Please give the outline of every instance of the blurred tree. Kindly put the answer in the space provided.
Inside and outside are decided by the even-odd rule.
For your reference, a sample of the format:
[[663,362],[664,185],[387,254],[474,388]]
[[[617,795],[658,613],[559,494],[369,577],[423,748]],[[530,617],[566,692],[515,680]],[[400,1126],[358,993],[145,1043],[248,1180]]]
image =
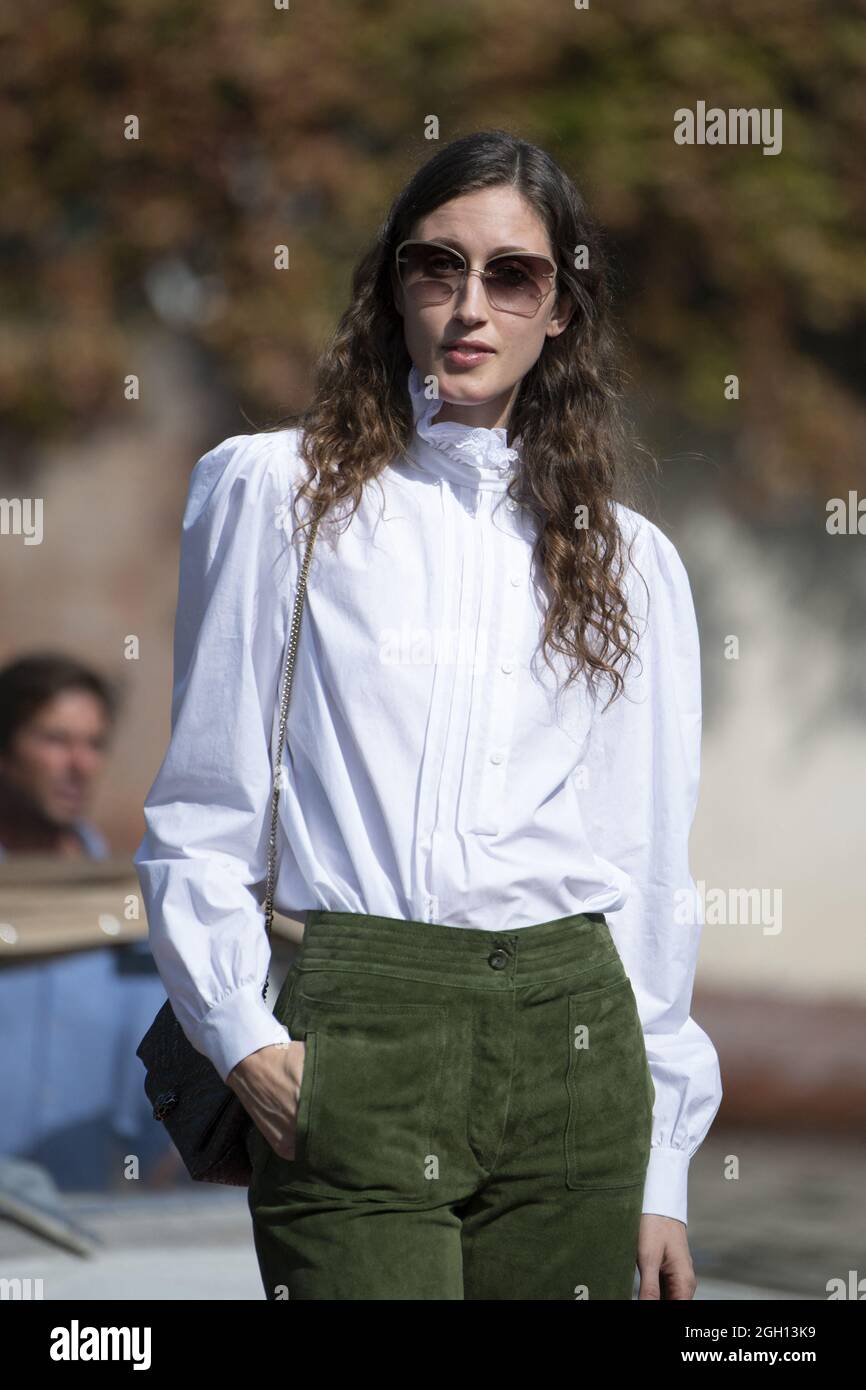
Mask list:
[[[438,116],[441,142],[473,129],[503,126],[543,145],[571,172],[608,229],[619,268],[620,314],[633,346],[633,376],[680,424],[721,434],[742,505],[759,510],[810,493],[844,492],[863,465],[864,187],[861,156],[866,136],[866,25],[862,0],[837,0],[830,9],[802,0],[729,0],[722,13],[706,0],[627,0],[583,9],[518,0],[447,0],[408,9],[394,0],[292,4],[290,8],[198,0],[79,0],[49,8],[23,2],[0,21],[5,78],[0,96],[2,299],[0,378],[4,445],[19,454],[120,412],[124,377],[140,369],[138,344],[157,327],[192,341],[256,420],[303,403],[307,367],[345,303],[352,264],[405,177],[434,149],[424,138],[424,117]],[[674,112],[702,100],[709,106],[781,108],[784,146],[775,157],[754,146],[677,145]],[[740,401],[723,399],[726,374],[740,377]],[[275,269],[274,247],[289,247],[290,270]]]

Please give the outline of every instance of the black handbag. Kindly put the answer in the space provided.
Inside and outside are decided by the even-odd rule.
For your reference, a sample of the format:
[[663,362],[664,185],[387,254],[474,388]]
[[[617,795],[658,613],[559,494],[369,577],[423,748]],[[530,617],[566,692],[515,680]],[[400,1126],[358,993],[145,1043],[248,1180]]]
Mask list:
[[[238,1097],[222,1079],[210,1060],[190,1044],[167,999],[136,1051],[146,1068],[145,1091],[153,1107],[153,1117],[164,1125],[193,1180],[248,1187],[252,1175],[246,1140],[253,1121]],[[312,525],[299,575],[289,639],[280,709],[277,751],[273,759],[273,787],[265,902],[265,928],[270,942],[273,916],[280,775],[290,694],[310,560],[319,522],[318,517]],[[263,999],[267,994],[269,971],[263,989]]]

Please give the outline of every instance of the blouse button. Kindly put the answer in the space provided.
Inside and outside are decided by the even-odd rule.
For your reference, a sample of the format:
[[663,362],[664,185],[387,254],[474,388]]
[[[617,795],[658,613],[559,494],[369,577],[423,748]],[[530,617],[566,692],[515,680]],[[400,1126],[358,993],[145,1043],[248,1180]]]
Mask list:
[[494,753],[490,755],[490,762],[496,765],[502,764],[503,759],[503,755],[500,753]]
[[521,576],[515,573],[510,576],[510,582],[514,587],[518,587],[521,583]]
[[501,670],[506,674],[511,674],[514,669],[513,663],[509,662],[503,662],[501,666]]
[[506,503],[507,509],[513,512],[517,510],[519,504],[513,499],[508,499]]

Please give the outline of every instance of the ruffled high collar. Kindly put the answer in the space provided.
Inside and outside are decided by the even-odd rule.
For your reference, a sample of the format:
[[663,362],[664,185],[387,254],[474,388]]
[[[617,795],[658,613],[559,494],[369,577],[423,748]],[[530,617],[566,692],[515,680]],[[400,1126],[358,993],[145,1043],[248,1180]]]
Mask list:
[[438,394],[430,399],[426,396],[422,378],[413,363],[410,370],[408,383],[413,409],[415,429],[409,449],[411,459],[427,471],[473,489],[505,491],[519,464],[519,439],[509,447],[506,428],[473,427],[452,421],[434,423],[433,418],[444,404]]

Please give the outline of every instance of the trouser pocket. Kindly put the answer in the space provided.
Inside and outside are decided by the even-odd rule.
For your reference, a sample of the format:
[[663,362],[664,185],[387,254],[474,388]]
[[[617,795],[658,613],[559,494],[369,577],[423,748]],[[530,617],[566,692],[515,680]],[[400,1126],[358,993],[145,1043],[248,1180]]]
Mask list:
[[369,1200],[419,1201],[429,1198],[432,1180],[437,1176],[437,1135],[442,1111],[448,1008],[445,1004],[367,1000],[316,997],[317,981],[298,983],[292,997],[289,1033],[305,1042],[306,1056],[299,1101],[295,1160],[279,1162],[281,1183],[303,1191],[363,1195]]
[[566,1135],[566,1184],[572,1189],[632,1186],[644,1181],[650,1154],[654,1091],[637,1004],[630,980],[627,976],[602,988],[568,995],[569,1055],[566,1077],[568,1112]]

